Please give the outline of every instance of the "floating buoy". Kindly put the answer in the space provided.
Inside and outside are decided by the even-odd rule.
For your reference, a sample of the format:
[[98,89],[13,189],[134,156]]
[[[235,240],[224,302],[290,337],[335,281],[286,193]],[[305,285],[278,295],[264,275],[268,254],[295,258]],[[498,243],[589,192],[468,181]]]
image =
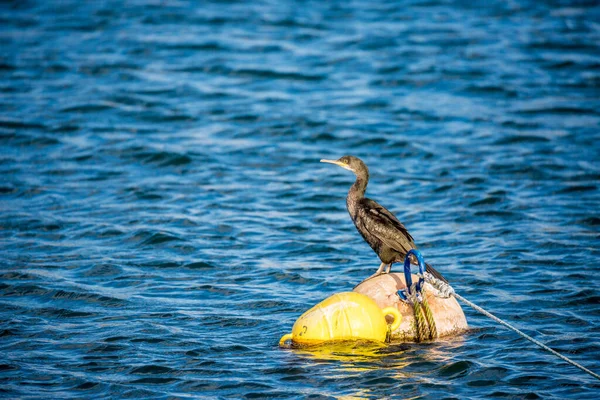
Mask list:
[[[391,337],[392,341],[410,342],[417,341],[416,325],[413,307],[399,297],[398,292],[406,290],[406,281],[403,273],[388,273],[369,278],[356,286],[353,291],[369,296],[381,308],[395,308],[402,316],[401,322],[396,329],[392,330]],[[442,337],[460,334],[468,329],[467,321],[462,309],[454,297],[444,298],[436,296],[436,290],[429,284],[425,282],[423,294],[427,299],[437,330],[437,337]],[[411,275],[414,282],[420,278],[416,275]]]
[[284,335],[280,340],[279,345],[283,347],[290,340],[295,345],[303,346],[335,341],[361,340],[379,342],[385,342],[388,332],[388,324],[385,316],[392,316],[393,320],[389,328],[392,332],[400,326],[401,316],[396,307],[381,308],[368,296],[355,292],[343,292],[331,296],[313,307],[300,316],[293,326],[292,333]]

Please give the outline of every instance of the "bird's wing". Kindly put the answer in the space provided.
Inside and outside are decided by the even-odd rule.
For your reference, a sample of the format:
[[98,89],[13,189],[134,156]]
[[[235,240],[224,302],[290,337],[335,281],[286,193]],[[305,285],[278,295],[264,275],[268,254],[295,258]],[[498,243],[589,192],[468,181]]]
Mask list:
[[364,198],[362,201],[363,209],[366,220],[363,225],[366,230],[371,234],[375,236],[387,246],[399,252],[407,253],[411,248],[416,248],[413,238],[403,224],[388,210],[373,200]]
[[[363,218],[358,218],[355,222],[361,233],[367,240],[365,233],[376,237],[387,246],[401,253],[405,254],[410,250],[416,248],[413,238],[402,223],[389,211],[371,199],[363,199],[359,208]],[[437,278],[447,283],[447,280],[438,271],[428,264],[426,264],[428,272]]]

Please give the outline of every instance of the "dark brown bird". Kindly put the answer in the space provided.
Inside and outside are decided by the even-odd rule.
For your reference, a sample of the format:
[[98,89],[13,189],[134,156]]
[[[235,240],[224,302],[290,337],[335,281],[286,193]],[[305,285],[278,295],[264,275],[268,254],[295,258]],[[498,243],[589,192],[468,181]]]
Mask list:
[[[358,231],[363,238],[378,255],[382,263],[374,275],[378,275],[384,272],[389,274],[393,263],[403,263],[407,253],[411,249],[416,248],[413,238],[402,223],[388,210],[376,202],[364,196],[369,178],[368,167],[357,157],[346,155],[337,160],[319,160],[322,162],[334,164],[351,171],[356,175],[356,180],[348,192],[347,201],[347,209]],[[427,264],[427,271],[437,278],[447,282],[439,272]],[[416,264],[418,260],[410,258],[412,263]]]

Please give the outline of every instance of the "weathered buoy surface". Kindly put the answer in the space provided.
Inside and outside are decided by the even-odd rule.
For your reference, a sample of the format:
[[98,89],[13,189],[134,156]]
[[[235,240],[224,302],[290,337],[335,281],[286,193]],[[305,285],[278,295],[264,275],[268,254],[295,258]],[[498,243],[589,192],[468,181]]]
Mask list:
[[[392,341],[415,341],[416,337],[414,312],[412,306],[399,298],[397,292],[406,288],[404,273],[389,273],[370,278],[362,282],[354,288],[354,292],[364,294],[373,300],[381,308],[393,307],[399,311],[402,317],[400,325],[392,331]],[[466,318],[462,309],[454,297],[447,298],[435,297],[436,289],[426,283],[424,287],[424,292],[432,312],[439,337],[454,335],[464,332],[468,329]],[[418,276],[412,275],[414,283],[418,280]]]
[[391,331],[396,330],[400,324],[400,314],[396,307],[380,308],[375,301],[366,295],[355,292],[343,292],[331,296],[313,307],[300,316],[293,326],[292,333],[283,336],[280,341],[280,346],[284,346],[287,341],[291,340],[294,345],[306,346],[336,341],[361,340],[380,342],[385,342],[388,331],[388,324],[385,317],[391,318]]

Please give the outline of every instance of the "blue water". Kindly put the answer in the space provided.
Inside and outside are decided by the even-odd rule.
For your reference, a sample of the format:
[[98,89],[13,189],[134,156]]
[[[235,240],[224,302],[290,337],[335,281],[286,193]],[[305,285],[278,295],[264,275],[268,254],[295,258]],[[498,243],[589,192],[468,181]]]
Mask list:
[[430,344],[396,344],[386,348],[337,347],[315,352],[278,349],[277,342],[304,310],[335,292],[346,291],[375,271],[380,262],[354,229],[345,209],[345,194],[354,178],[349,172],[317,161],[349,154],[361,157],[372,170],[368,194],[390,209],[406,224],[425,256],[465,296],[593,370],[600,373],[600,205],[600,9],[596,1],[489,1],[485,7],[466,1],[348,2],[322,1],[201,2],[140,0],[128,2],[10,1],[0,4],[0,396],[8,398],[383,398],[551,398],[598,399],[600,383],[465,307],[472,331]]

